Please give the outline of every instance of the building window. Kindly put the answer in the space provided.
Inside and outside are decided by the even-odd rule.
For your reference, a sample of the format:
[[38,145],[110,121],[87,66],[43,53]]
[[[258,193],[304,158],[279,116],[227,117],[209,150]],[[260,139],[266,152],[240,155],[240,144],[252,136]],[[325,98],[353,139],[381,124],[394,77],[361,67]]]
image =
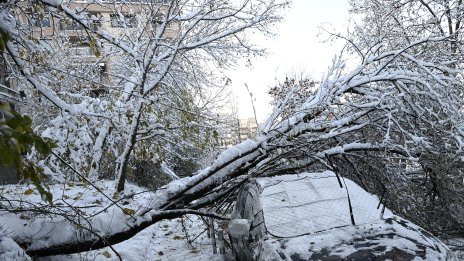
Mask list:
[[65,20],[61,22],[60,26],[61,30],[81,30],[83,29],[82,25],[76,22],[76,21]]
[[118,17],[116,14],[112,14],[110,15],[111,23],[111,27],[121,27],[120,24]]
[[101,27],[101,23],[102,17],[101,13],[97,12],[89,12],[87,16],[88,16],[91,26],[91,30],[94,31],[98,31],[98,28]]
[[163,25],[163,23],[165,19],[164,15],[160,14],[155,14],[157,15],[153,16],[152,21],[151,21],[154,26],[157,27],[155,26],[160,26],[162,23]]
[[47,14],[32,13],[32,24],[36,27],[42,27],[42,28],[51,26],[50,16]]
[[[97,31],[100,26],[101,28],[101,23],[102,17],[100,13],[96,12],[89,12],[86,19],[81,22],[89,26],[90,30],[95,31]],[[62,20],[60,24],[60,29],[63,30],[84,30],[84,26],[83,26],[78,22],[74,20],[66,19],[67,20]]]
[[9,74],[7,66],[4,60],[2,58],[0,61],[0,85],[3,85],[7,87],[9,86],[8,77]]
[[137,21],[136,20],[135,16],[131,14],[121,14],[123,15],[115,14],[111,14],[110,16],[111,22],[111,26],[114,27],[122,28],[123,27],[128,27],[130,28],[135,26]]

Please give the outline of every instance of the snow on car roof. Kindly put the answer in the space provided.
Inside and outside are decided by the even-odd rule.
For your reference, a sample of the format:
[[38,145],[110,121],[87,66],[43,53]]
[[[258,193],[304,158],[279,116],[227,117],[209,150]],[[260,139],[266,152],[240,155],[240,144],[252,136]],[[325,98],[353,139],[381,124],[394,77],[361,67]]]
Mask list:
[[[285,175],[276,177],[258,178],[257,182],[263,189],[261,194],[265,224],[269,233],[278,237],[294,237],[306,234],[310,234],[334,228],[348,226],[352,224],[349,211],[348,194],[351,200],[355,223],[356,225],[376,222],[380,220],[381,208],[377,209],[379,199],[367,192],[350,180],[340,178],[344,188],[340,187],[338,180],[334,173],[330,171],[319,173],[303,173],[295,175]],[[390,211],[386,210],[385,216],[392,215]]]
[[[450,250],[442,243],[416,225],[401,218],[395,216],[375,223],[356,226],[349,226],[324,232],[285,239],[273,240],[265,240],[261,256],[261,260],[268,260],[275,259],[275,253],[278,252],[282,260],[412,260],[416,261],[423,260],[445,260],[446,255],[453,256]],[[458,260],[456,259],[446,259],[447,260]]]

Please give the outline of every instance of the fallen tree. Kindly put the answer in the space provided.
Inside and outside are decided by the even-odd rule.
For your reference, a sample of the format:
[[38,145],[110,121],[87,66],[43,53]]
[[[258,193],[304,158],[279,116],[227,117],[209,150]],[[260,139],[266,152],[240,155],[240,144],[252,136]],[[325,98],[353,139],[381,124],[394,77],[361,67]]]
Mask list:
[[[267,174],[276,169],[295,171],[315,166],[331,169],[335,167],[330,159],[336,156],[354,156],[362,154],[367,158],[371,152],[388,157],[396,157],[412,163],[420,163],[421,155],[439,153],[446,146],[448,153],[461,157],[463,145],[462,89],[461,72],[453,65],[439,57],[417,58],[414,54],[427,46],[429,51],[447,42],[447,37],[422,39],[396,51],[383,50],[381,45],[371,47],[377,51],[366,57],[361,65],[347,73],[343,61],[335,59],[332,67],[316,91],[297,107],[289,117],[281,115],[297,88],[290,90],[287,96],[279,102],[273,113],[264,125],[260,134],[255,141],[248,140],[223,152],[212,165],[190,178],[173,182],[157,192],[150,205],[134,214],[133,219],[127,218],[127,230],[109,234],[90,235],[81,240],[52,245],[40,248],[28,247],[26,252],[33,256],[53,255],[67,253],[75,253],[115,244],[129,238],[148,226],[164,218],[173,218],[220,201],[232,193],[247,179]],[[431,142],[435,135],[440,135],[442,143]],[[26,247],[33,242],[18,239]]]

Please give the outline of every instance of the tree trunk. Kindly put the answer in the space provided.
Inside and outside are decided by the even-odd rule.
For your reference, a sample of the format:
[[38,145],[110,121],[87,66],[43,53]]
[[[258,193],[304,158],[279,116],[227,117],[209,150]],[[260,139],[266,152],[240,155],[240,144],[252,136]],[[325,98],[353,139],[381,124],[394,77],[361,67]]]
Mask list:
[[95,144],[93,148],[93,157],[91,165],[91,169],[89,174],[89,178],[92,179],[96,179],[98,176],[100,168],[100,164],[103,156],[103,150],[106,140],[108,136],[111,132],[110,121],[106,119],[103,125],[100,129],[100,132],[96,140],[95,139]]
[[128,139],[123,152],[118,158],[117,170],[117,184],[116,188],[119,193],[124,190],[126,178],[127,178],[127,173],[128,163],[133,149],[136,143],[136,137],[139,124],[143,109],[143,102],[139,101],[136,106],[134,115],[130,130],[128,134]]
[[[99,249],[122,242],[131,238],[139,232],[163,219],[171,219],[180,217],[187,214],[191,214],[212,217],[216,219],[226,220],[227,218],[217,215],[189,209],[182,210],[166,211],[152,215],[152,219],[140,223],[131,227],[130,229],[113,234],[106,237],[93,238],[85,240],[76,241],[54,246],[37,249],[26,250],[26,253],[33,258],[40,257],[58,255],[66,255],[84,252]],[[19,243],[25,250],[29,247],[30,243]]]

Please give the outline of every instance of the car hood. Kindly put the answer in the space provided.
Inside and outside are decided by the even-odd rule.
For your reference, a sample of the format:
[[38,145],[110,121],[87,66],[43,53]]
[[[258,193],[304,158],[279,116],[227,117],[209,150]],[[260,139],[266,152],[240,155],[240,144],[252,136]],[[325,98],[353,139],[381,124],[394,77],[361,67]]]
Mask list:
[[422,260],[454,260],[453,258],[447,259],[447,256],[452,258],[452,253],[445,245],[435,238],[429,233],[418,226],[404,219],[395,216],[373,224],[367,224],[356,226],[349,226],[341,228],[337,228],[313,234],[289,238],[280,238],[269,236],[262,241],[260,253],[258,259],[261,260],[290,260],[294,261],[309,260]]

